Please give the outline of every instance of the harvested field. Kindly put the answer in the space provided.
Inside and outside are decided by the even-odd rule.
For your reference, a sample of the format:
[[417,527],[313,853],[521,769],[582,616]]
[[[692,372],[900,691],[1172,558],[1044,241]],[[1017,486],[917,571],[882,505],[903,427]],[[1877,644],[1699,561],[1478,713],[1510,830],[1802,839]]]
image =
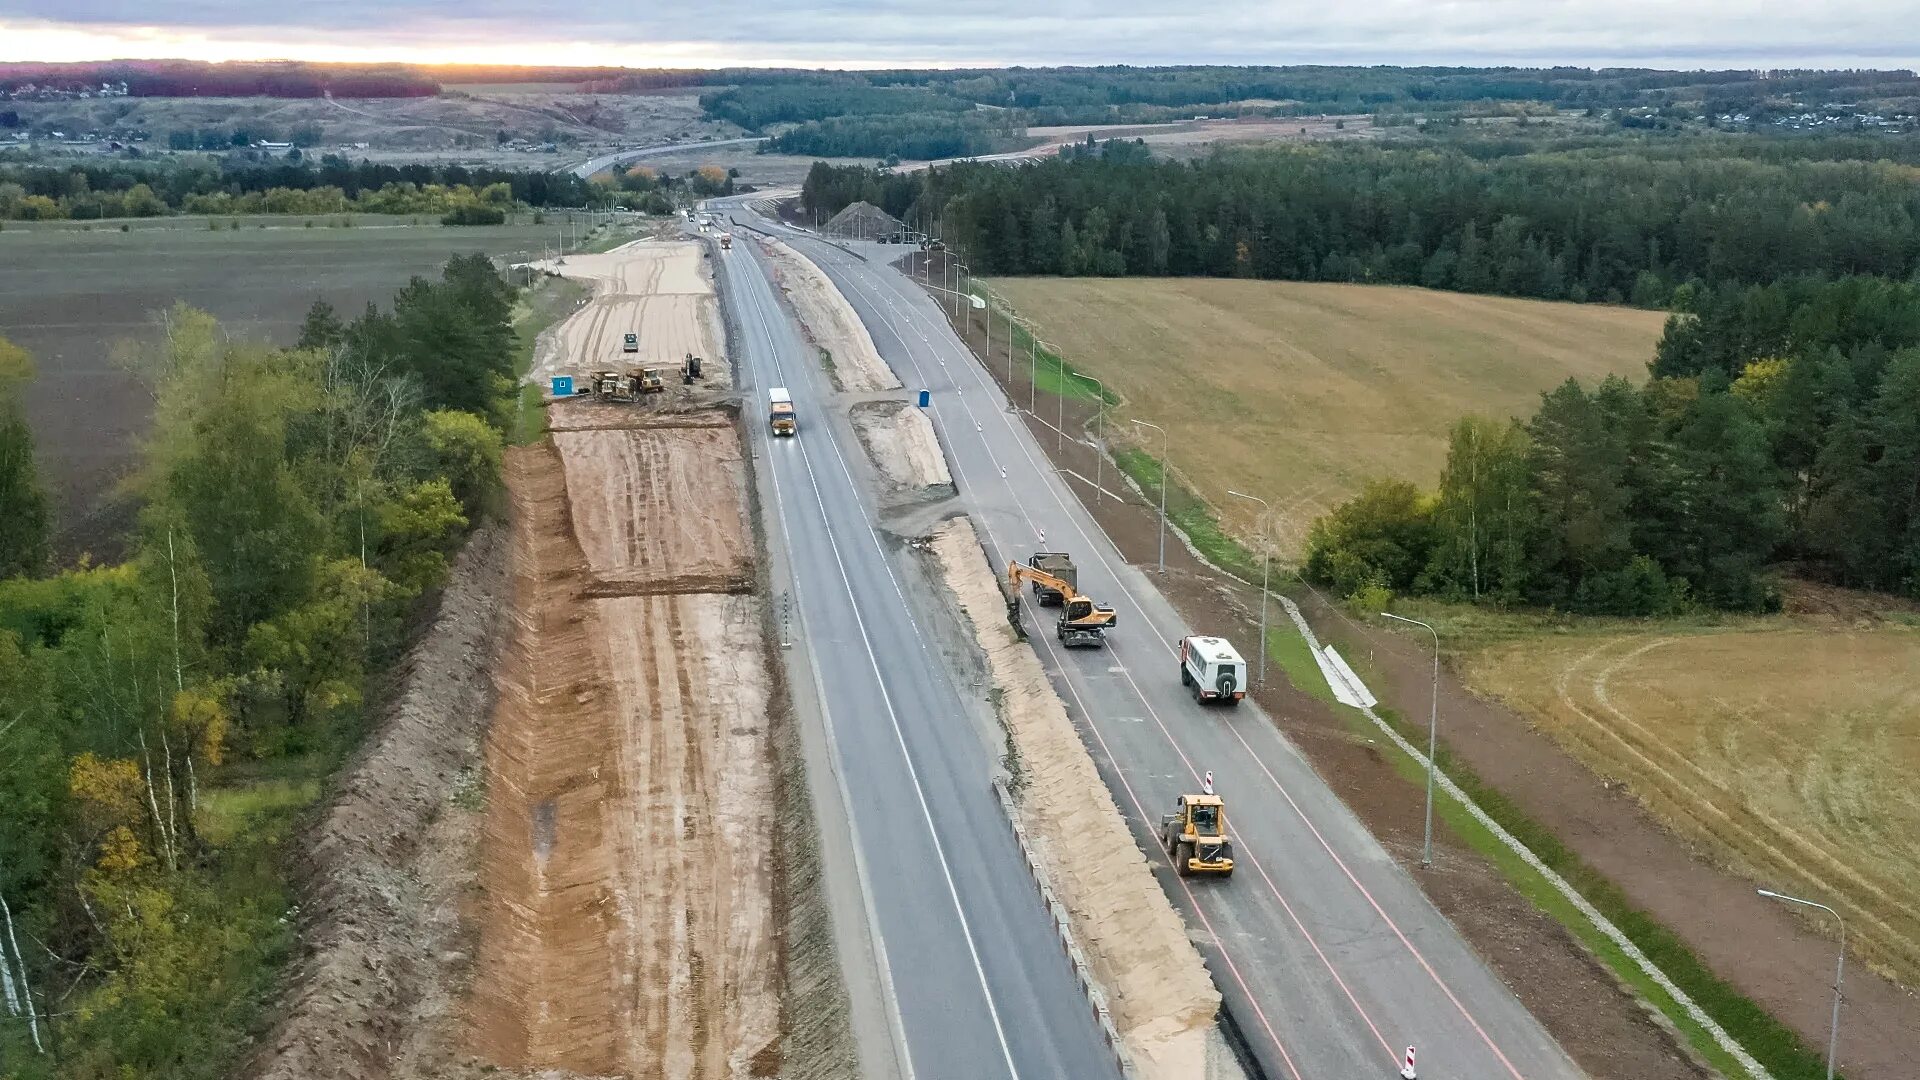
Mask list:
[[1911,782],[1920,772],[1920,631],[1895,625],[1838,629],[1786,616],[1720,631],[1626,629],[1523,639],[1486,647],[1465,658],[1464,673],[1473,686],[1524,712],[1597,774],[1618,785],[1724,866],[1785,891],[1823,898],[1846,914],[1852,950],[1909,985],[1920,984],[1920,906],[1912,886],[1920,877],[1920,799]]
[[1178,914],[1167,900],[1032,649],[1017,637],[1005,619],[1005,599],[970,521],[963,516],[946,522],[934,534],[932,548],[984,654],[1019,767],[1012,786],[1031,839],[1060,899],[1072,914],[1073,928],[1104,991],[1114,1021],[1143,1077],[1182,1080],[1208,1075],[1208,1050],[1220,998]]
[[533,250],[554,235],[551,227],[420,228],[360,216],[356,228],[301,228],[301,219],[279,219],[272,228],[208,230],[205,222],[166,218],[132,224],[131,231],[21,228],[11,224],[0,235],[0,333],[34,355],[40,374],[27,393],[27,410],[37,438],[41,474],[55,494],[59,548],[66,556],[85,551],[110,558],[118,549],[118,534],[131,523],[131,508],[115,504],[113,490],[134,465],[136,446],[150,422],[152,399],[143,386],[110,359],[117,341],[157,339],[154,316],[180,301],[214,314],[231,335],[290,345],[309,306],[322,299],[349,317],[373,301],[383,305],[414,275],[434,276],[450,255],[482,251],[499,256]]
[[831,373],[838,389],[858,393],[900,389],[901,383],[879,354],[864,324],[837,288],[812,262],[782,242],[757,239],[772,260],[775,282],[790,301],[808,339],[831,355]]
[[1401,287],[1205,279],[1034,279],[1000,279],[990,283],[1079,369],[1098,377],[1127,403],[1109,427],[1122,432],[1128,414],[1165,425],[1172,440],[1172,469],[1245,536],[1255,532],[1252,506],[1224,495],[1229,488],[1263,494],[1273,502],[1280,540],[1297,548],[1312,520],[1374,476],[1390,476],[1434,486],[1444,459],[1445,431],[1469,411],[1501,416],[1530,413],[1539,393],[1571,377],[1590,383],[1612,373],[1639,374],[1650,357],[1666,316],[1658,312],[1469,295]]
[[[630,243],[603,254],[571,255],[562,262],[537,263],[535,267],[594,285],[594,295],[582,312],[561,326],[535,357],[530,378],[544,390],[554,375],[582,376],[594,370],[649,366],[661,368],[668,387],[665,398],[677,399],[683,396],[677,373],[687,352],[705,360],[701,390],[725,389],[731,385],[731,371],[722,351],[718,309],[704,245],[696,241],[646,241]],[[623,336],[635,332],[639,337],[637,353],[623,352]]]
[[[764,651],[762,602],[743,591],[752,574],[743,464],[729,413],[680,416],[655,430],[599,426],[558,432],[548,444],[513,450],[509,485],[514,504],[514,634],[497,676],[501,700],[488,745],[489,788],[480,937],[470,1036],[479,1053],[500,1066],[631,1077],[708,1078],[777,1075],[782,1055],[782,969],[774,886],[775,776],[769,728],[774,681]],[[634,425],[651,418],[629,410]]]
[[851,411],[851,417],[856,434],[879,470],[893,485],[910,490],[938,489],[945,494],[953,494],[953,480],[932,424],[924,412],[906,401],[872,401],[856,404]]

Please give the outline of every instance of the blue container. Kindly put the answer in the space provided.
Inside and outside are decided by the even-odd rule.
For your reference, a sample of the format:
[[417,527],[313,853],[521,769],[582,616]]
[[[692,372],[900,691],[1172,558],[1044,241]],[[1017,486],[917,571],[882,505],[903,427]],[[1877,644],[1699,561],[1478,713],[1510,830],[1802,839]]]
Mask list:
[[922,389],[918,395],[918,403],[919,407],[924,408],[928,407],[930,403],[930,391]]
[[574,395],[573,378],[569,376],[554,376],[551,380],[551,391],[553,397],[568,397]]

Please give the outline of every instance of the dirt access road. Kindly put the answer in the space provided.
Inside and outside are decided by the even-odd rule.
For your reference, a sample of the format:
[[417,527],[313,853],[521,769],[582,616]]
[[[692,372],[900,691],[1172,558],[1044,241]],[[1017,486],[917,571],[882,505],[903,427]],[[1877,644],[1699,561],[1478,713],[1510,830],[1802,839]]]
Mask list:
[[[547,390],[554,375],[572,375],[577,380],[594,370],[642,366],[659,368],[668,385],[668,398],[678,397],[678,370],[687,352],[704,359],[702,389],[719,390],[733,385],[720,343],[723,338],[706,247],[698,241],[641,240],[598,254],[579,254],[532,264],[534,269],[589,283],[595,292],[587,305],[543,341],[536,354],[530,377]],[[623,352],[623,340],[626,333],[638,334],[638,352]]]

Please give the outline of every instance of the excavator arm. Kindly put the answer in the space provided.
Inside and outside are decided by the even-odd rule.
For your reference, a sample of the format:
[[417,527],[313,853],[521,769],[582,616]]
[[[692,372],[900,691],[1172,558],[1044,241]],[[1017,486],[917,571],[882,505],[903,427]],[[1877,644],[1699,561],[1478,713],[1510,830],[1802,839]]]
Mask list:
[[1104,644],[1103,634],[1116,623],[1116,615],[1112,607],[1100,605],[1078,592],[1074,584],[1054,575],[1016,560],[1009,563],[1008,580],[1016,595],[1022,584],[1030,583],[1058,591],[1065,599],[1056,627],[1057,636],[1066,646],[1083,645],[1095,646]]

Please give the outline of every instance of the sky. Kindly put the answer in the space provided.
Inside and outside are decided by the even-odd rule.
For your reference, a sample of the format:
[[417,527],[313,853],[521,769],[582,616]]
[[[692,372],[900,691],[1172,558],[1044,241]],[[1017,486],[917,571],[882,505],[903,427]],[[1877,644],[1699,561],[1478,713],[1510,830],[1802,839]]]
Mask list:
[[1281,0],[721,0],[621,5],[529,0],[321,0],[269,3],[258,0],[0,0],[0,60],[87,60],[117,58],[282,59],[668,67],[754,66],[858,67],[1129,63],[1484,64],[1747,68],[1920,66],[1920,0],[1688,0],[1369,0],[1336,4]]

